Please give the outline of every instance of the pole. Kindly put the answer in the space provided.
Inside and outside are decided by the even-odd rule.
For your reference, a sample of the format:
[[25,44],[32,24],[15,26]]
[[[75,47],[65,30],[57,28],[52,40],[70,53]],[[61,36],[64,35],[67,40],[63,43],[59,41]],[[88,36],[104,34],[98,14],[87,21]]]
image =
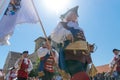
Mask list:
[[48,45],[50,48],[50,46],[46,33],[41,20],[36,8],[34,3],[33,0],[32,1],[32,3],[34,8],[39,21],[40,26],[41,24],[42,30],[43,32]]

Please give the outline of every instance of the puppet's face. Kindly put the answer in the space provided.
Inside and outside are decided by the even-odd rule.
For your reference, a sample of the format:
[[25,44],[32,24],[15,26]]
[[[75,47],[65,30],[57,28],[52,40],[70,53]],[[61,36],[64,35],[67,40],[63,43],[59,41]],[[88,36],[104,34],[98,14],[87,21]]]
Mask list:
[[74,13],[71,14],[71,19],[72,21],[76,21],[77,19],[77,15]]
[[69,12],[66,17],[66,20],[69,21],[74,21],[74,23],[77,19],[77,17],[76,13],[72,12]]
[[49,43],[50,45],[50,41],[47,42],[46,40],[43,46],[44,47],[45,47],[49,49],[50,48]]

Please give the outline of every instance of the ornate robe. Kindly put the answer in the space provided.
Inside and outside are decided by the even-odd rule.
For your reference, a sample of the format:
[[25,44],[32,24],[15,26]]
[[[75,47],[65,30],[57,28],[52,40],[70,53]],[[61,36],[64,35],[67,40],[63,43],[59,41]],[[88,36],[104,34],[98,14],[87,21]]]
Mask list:
[[66,37],[70,34],[72,34],[74,39],[74,41],[80,41],[78,40],[86,41],[83,30],[79,27],[78,23],[70,21],[71,22],[60,22],[53,32],[52,32],[51,36],[52,40],[58,44],[62,44],[65,46],[59,47],[59,54],[60,58],[59,61],[60,65],[59,63],[60,68],[71,74],[71,76],[72,76],[77,73],[82,71],[86,71],[87,65],[92,62],[91,57],[90,55],[86,55],[82,54],[82,51],[80,50],[76,51],[76,54],[74,54],[74,50],[65,50],[66,46],[70,44],[71,41],[66,39]]

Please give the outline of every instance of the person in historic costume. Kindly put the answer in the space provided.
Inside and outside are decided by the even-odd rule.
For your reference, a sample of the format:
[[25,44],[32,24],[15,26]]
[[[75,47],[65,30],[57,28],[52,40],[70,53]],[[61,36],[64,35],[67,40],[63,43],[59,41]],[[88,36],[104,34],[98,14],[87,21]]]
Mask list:
[[17,75],[17,79],[20,80],[27,80],[28,79],[28,75],[33,68],[33,67],[32,63],[30,59],[28,59],[28,51],[24,51],[22,54],[21,58],[18,59],[15,64],[15,68],[19,69],[18,70]]
[[17,70],[13,67],[12,66],[9,70],[9,71],[6,76],[6,80],[16,80],[17,78]]
[[120,50],[118,49],[113,49],[113,52],[115,56],[114,57],[109,65],[110,67],[110,73],[111,75],[114,71],[114,67],[116,66],[117,78],[116,76],[117,79],[115,80],[120,80]]
[[[81,50],[77,49],[78,50],[70,49],[66,49],[72,42],[73,44],[78,41],[82,41],[86,42],[86,40],[83,29],[79,27],[78,20],[78,15],[77,10],[78,12],[78,6],[75,7],[69,10],[64,14],[60,17],[62,21],[59,22],[57,26],[53,31],[51,34],[52,44],[52,46],[56,48],[59,52],[59,65],[60,69],[66,72],[67,73],[69,73],[72,78],[70,79],[75,80],[89,80],[89,78],[86,72],[88,64],[90,64],[92,62],[90,53],[93,51],[89,52],[85,50],[79,49]],[[93,44],[92,46],[91,44],[92,48],[90,49],[93,49]],[[79,43],[78,44],[79,46]],[[81,79],[80,78],[81,76]]]
[[[39,73],[38,74],[40,78],[41,76],[42,80],[52,80],[55,72],[55,68],[59,67],[58,66],[58,56],[59,58],[58,52],[54,49],[50,48],[52,47],[48,45],[51,43],[46,41],[46,38],[44,43],[43,41],[43,46],[38,49],[37,52],[38,56],[40,59]],[[44,75],[40,73],[43,72],[44,74]],[[50,39],[48,40],[50,41]]]

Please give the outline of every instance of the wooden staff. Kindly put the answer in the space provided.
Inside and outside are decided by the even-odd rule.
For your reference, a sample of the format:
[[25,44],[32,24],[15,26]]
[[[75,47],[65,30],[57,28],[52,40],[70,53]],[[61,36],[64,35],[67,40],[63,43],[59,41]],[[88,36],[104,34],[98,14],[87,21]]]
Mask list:
[[39,23],[41,26],[43,32],[48,45],[49,45],[49,48],[50,46],[46,33],[41,20],[36,8],[35,9],[35,5],[33,1],[33,0],[32,1],[32,3],[34,8],[39,21]]

